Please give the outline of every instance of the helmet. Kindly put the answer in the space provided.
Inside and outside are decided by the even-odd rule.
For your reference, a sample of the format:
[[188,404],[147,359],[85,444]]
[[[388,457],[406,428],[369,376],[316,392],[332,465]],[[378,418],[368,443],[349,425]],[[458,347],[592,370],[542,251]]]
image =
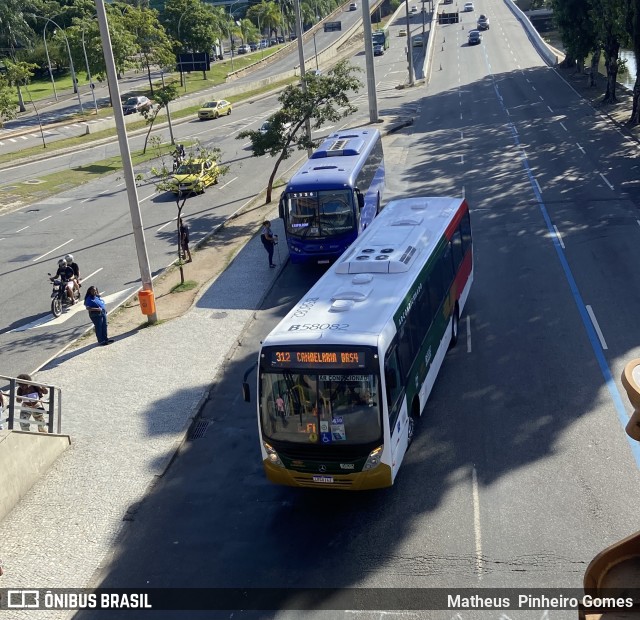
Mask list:
[[63,267],[67,264],[65,259],[59,259],[58,263],[59,267]]
[[71,263],[74,262],[74,258],[72,254],[67,254],[64,258],[64,259],[67,263]]

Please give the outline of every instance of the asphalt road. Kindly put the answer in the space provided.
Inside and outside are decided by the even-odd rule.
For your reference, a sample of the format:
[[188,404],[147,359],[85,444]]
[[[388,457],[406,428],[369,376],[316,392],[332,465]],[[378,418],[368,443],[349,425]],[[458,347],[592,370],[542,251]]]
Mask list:
[[[0,284],[7,292],[0,303],[0,349],[2,356],[0,375],[13,376],[39,368],[87,328],[86,314],[80,305],[69,309],[57,320],[50,313],[50,285],[46,273],[55,273],[58,258],[71,251],[80,266],[85,285],[95,284],[104,292],[108,307],[113,307],[135,292],[140,284],[139,269],[134,245],[127,197],[122,174],[118,173],[68,191],[3,216],[0,220]],[[277,96],[270,96],[257,103],[236,106],[231,116],[203,123],[195,119],[174,125],[176,141],[198,139],[201,143],[221,148],[222,162],[230,167],[229,173],[203,195],[189,198],[183,213],[190,226],[193,245],[227,217],[249,202],[265,188],[274,163],[270,157],[252,158],[248,141],[236,140],[237,133],[246,128],[257,129],[264,120],[277,109]],[[172,193],[158,192],[152,182],[146,182],[137,187],[152,274],[159,274],[176,256],[175,203]],[[26,181],[32,183],[36,192],[39,173],[64,172],[71,167],[115,155],[119,152],[117,143],[113,142],[0,171],[0,186]],[[403,59],[401,49],[377,59],[380,115],[396,116],[401,111],[409,116],[414,108],[406,91],[399,95],[395,88],[401,79]],[[352,125],[368,123],[367,92],[361,91],[352,101],[361,109],[342,123]],[[142,148],[144,133],[129,138],[131,150]],[[134,170],[145,178],[150,178],[150,168],[158,162],[150,162]],[[284,162],[278,171],[283,174],[302,153]],[[314,134],[318,137],[338,128],[327,126]],[[354,64],[364,66],[364,54],[354,57]],[[167,135],[167,128],[158,131]]]
[[[625,362],[639,354],[637,333],[639,228],[636,199],[624,189],[634,177],[637,147],[584,103],[552,70],[544,66],[508,9],[496,0],[480,0],[475,11],[491,15],[492,27],[480,46],[468,47],[465,37],[476,16],[464,15],[462,24],[437,29],[442,42],[428,91],[413,90],[416,124],[386,139],[387,201],[395,196],[465,194],[471,206],[476,279],[463,317],[458,346],[448,354],[394,488],[385,491],[355,494],[282,488],[267,483],[261,470],[255,407],[241,401],[240,385],[244,371],[255,362],[260,340],[312,284],[319,273],[291,267],[284,271],[221,377],[202,415],[210,423],[205,436],[186,443],[169,471],[143,503],[93,584],[105,587],[196,588],[363,588],[363,607],[337,607],[332,611],[286,611],[296,603],[285,597],[278,611],[252,612],[250,599],[242,612],[149,612],[147,617],[358,619],[371,617],[562,620],[576,617],[576,611],[413,610],[410,594],[403,610],[382,612],[362,611],[378,588],[512,588],[512,594],[531,588],[580,588],[586,565],[599,550],[637,529],[640,451],[628,443],[622,425],[628,409],[618,379]],[[81,612],[75,618],[94,618],[93,612]]]
[[[59,92],[58,101],[52,99],[36,103],[37,114],[34,110],[33,104],[27,106],[27,110],[14,120],[6,121],[0,131],[0,146],[3,152],[17,152],[24,147],[42,144],[42,133],[47,144],[51,144],[60,139],[85,134],[85,127],[77,123],[80,107],[78,96],[70,91]],[[330,21],[341,21],[343,30],[326,32],[321,28],[315,37],[304,43],[305,65],[309,71],[315,68],[315,51],[319,53],[333,44],[345,31],[356,23],[362,16],[361,11],[346,11],[336,17],[332,17]],[[270,60],[252,73],[235,78],[233,82],[239,84],[248,83],[285,72],[299,66],[298,44],[294,42],[290,47],[290,53],[284,55],[275,60]],[[149,85],[147,73],[128,73],[119,82],[120,95],[148,90]],[[106,81],[95,83],[94,95],[99,108],[109,106],[109,92]],[[80,88],[80,99],[84,111],[94,111],[95,107],[91,90],[86,86]],[[250,54],[256,62],[264,56],[260,50]],[[160,71],[152,71],[152,80],[156,81],[160,80]],[[200,99],[201,94],[182,96],[188,99]],[[27,132],[20,136],[11,136],[18,130]],[[230,56],[225,53],[225,60],[230,60]],[[47,127],[51,123],[59,123],[55,126]],[[231,63],[227,68],[231,72]],[[67,124],[58,124],[66,120]],[[187,81],[190,74],[185,74]],[[43,131],[39,131],[42,123]]]

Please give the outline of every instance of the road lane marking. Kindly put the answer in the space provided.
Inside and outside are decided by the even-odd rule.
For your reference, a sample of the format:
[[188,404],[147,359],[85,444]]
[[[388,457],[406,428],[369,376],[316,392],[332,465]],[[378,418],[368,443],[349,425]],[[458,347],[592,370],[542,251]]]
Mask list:
[[535,184],[539,194],[542,194],[540,186],[537,180],[538,179],[533,178],[533,181]]
[[230,180],[225,184],[219,187],[218,189],[221,190],[236,180],[237,180],[238,177],[234,177],[234,178]]
[[562,248],[565,249],[565,245],[564,245],[562,237],[556,225],[553,225],[554,230],[557,238]]
[[69,206],[61,210],[60,212],[63,212],[72,208],[73,205],[69,205]]
[[160,227],[161,228],[156,229],[156,233],[157,233],[163,230],[165,227],[174,222],[178,219],[177,218],[173,218]]
[[141,203],[151,198],[157,194],[159,192],[153,192],[153,193],[146,197],[141,199],[139,199],[139,203]]
[[607,345],[594,313],[590,305],[586,305],[586,309],[588,313],[594,328],[598,336],[601,345],[604,350],[608,349]]
[[51,214],[50,216],[46,216],[46,217],[41,219],[41,220],[38,221],[41,222],[42,222],[52,217]]
[[53,253],[60,248],[65,246],[66,245],[67,245],[73,241],[73,239],[71,239],[66,242],[60,245],[48,252],[40,256],[33,259],[32,262],[34,262],[38,261],[47,256]]
[[554,113],[553,109],[549,106],[547,106],[549,110],[552,114]]
[[605,175],[601,173],[599,173],[604,182],[606,183],[611,190],[615,190],[614,189],[613,185],[609,182]]
[[576,143],[576,144],[580,151],[584,154],[586,154],[586,153],[582,146],[578,143]]
[[29,226],[26,226],[22,228],[14,232],[18,233],[29,228]]
[[466,320],[467,342],[467,352],[470,353],[472,349],[471,348],[471,335],[470,322],[470,318],[467,314]]
[[568,132],[568,130],[562,122],[560,122],[561,127],[567,132]]
[[479,494],[476,468],[473,465],[472,472],[472,492],[473,500],[474,524],[476,565],[476,569],[479,581],[482,577],[482,549],[481,530],[480,515]]

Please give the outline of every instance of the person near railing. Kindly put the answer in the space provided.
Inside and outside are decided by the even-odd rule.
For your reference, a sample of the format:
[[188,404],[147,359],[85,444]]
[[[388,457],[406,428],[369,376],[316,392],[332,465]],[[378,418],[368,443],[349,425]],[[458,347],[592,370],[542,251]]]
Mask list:
[[[47,433],[46,423],[44,419],[45,408],[42,399],[48,392],[48,388],[41,386],[30,384],[33,380],[29,374],[19,374],[16,379],[20,380],[16,391],[17,397],[17,402],[21,404],[20,419],[21,419],[20,426],[22,431],[30,431],[30,422],[22,422],[22,420],[30,420],[32,415],[37,424],[39,432]],[[33,410],[42,410],[41,414]]]

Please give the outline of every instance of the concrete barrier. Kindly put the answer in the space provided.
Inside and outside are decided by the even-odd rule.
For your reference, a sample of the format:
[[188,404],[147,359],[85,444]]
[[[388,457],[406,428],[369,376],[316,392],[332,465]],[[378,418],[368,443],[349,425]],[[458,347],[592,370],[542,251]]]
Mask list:
[[551,66],[558,64],[558,57],[537,31],[523,11],[515,4],[513,0],[503,0],[523,26],[534,46],[545,62]]
[[0,522],[13,509],[35,483],[51,466],[56,460],[70,445],[70,437],[66,435],[59,435],[40,433],[16,431],[0,431]]

